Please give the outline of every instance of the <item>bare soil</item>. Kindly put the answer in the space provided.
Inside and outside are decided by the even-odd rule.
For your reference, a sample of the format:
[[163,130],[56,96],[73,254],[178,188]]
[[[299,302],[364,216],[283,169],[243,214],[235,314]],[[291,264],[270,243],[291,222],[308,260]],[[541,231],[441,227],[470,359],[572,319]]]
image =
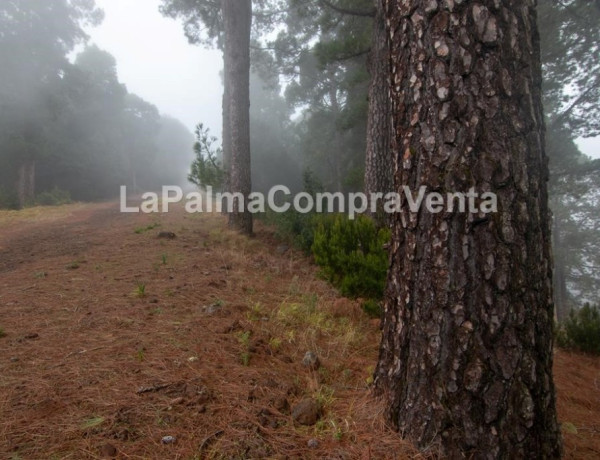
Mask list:
[[[115,203],[30,209],[20,213],[0,212],[0,336],[0,407],[0,459],[77,459],[116,458],[126,459],[283,458],[397,459],[425,457],[384,426],[381,404],[370,396],[369,382],[377,357],[380,326],[361,311],[359,302],[345,299],[318,277],[318,270],[304,255],[278,241],[271,230],[257,223],[257,236],[248,239],[227,230],[223,217],[213,214],[187,215],[179,209],[164,215],[120,214]],[[566,458],[600,458],[600,359],[556,352],[555,371]],[[308,397],[317,401],[321,408],[320,420],[313,427],[295,424],[290,410]],[[318,370],[302,365],[305,352],[315,351],[322,365]],[[158,238],[159,232],[173,232],[176,238]]]

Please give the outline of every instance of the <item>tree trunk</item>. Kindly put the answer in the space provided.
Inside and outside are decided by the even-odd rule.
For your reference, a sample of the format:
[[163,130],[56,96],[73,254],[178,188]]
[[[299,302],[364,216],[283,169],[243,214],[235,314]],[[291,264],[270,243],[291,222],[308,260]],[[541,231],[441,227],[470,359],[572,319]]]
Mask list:
[[332,142],[333,147],[329,162],[332,168],[333,184],[333,188],[335,192],[343,192],[342,167],[341,163],[343,151],[341,133],[337,125],[337,120],[339,119],[341,112],[337,91],[338,91],[337,85],[332,85],[329,90],[329,95],[332,113],[331,116],[334,121],[334,130]]
[[[373,26],[372,49],[369,58],[369,70],[371,75],[367,132],[367,142],[364,185],[365,193],[369,196],[374,193],[381,193],[385,194],[393,191],[393,157],[390,152],[390,147],[392,132],[390,111],[389,78],[390,69],[389,60],[389,48],[385,22],[384,0],[375,0],[376,13]],[[381,207],[375,217],[380,224],[389,223],[389,214],[384,213]]]
[[406,437],[422,449],[439,450],[443,458],[560,458],[561,446],[552,373],[553,320],[551,242],[547,189],[548,176],[541,97],[541,69],[535,0],[486,0],[463,2],[420,0],[386,0],[386,14],[391,42],[391,90],[395,161],[395,189],[407,184],[413,191],[426,184],[429,192],[467,192],[472,186],[479,193],[491,191],[498,195],[498,213],[484,215],[465,212],[411,213],[405,199],[394,218],[391,262],[384,309],[383,334],[375,380],[378,393],[387,400],[387,419]]
[[29,204],[33,203],[35,199],[35,160],[30,159],[23,162],[19,167],[17,174],[16,186],[18,205],[19,209],[22,209]]
[[568,300],[568,293],[566,285],[565,260],[564,255],[567,249],[562,246],[559,221],[556,215],[553,218],[553,243],[554,265],[554,276],[553,280],[554,288],[554,296],[556,316],[556,320],[560,322],[564,321],[568,316],[570,311]]
[[229,181],[228,188],[231,193],[241,193],[245,198],[244,210],[240,212],[235,199],[233,212],[229,214],[229,226],[234,229],[246,234],[252,234],[252,216],[246,209],[248,197],[251,192],[250,128],[249,112],[250,104],[250,40],[252,16],[252,0],[222,0],[222,8],[224,27],[224,52],[225,68],[224,81],[226,101],[224,111],[227,119],[224,123],[224,127],[229,129],[229,133],[224,132],[225,145],[229,151],[228,177]]

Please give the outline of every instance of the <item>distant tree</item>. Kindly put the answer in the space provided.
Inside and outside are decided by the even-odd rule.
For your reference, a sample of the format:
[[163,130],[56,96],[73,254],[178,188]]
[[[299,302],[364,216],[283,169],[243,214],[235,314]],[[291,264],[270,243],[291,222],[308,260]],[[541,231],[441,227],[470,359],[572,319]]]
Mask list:
[[16,176],[15,187],[19,207],[33,201],[35,189],[35,162],[45,154],[45,127],[54,117],[52,102],[53,98],[49,90],[61,79],[68,64],[67,55],[76,45],[85,41],[87,37],[82,27],[87,24],[98,24],[102,19],[102,12],[96,8],[93,0],[58,0],[49,2],[45,0],[13,0],[0,3],[0,80],[3,84],[0,88],[0,128],[3,161],[12,167],[3,181],[9,181]]
[[411,212],[405,202],[394,219],[391,264],[384,308],[383,336],[374,384],[386,401],[386,418],[405,436],[422,449],[435,450],[444,458],[560,458],[561,446],[552,375],[553,314],[549,216],[547,189],[548,174],[544,146],[544,123],[541,99],[541,67],[535,1],[434,2],[427,0],[386,0],[386,17],[391,44],[392,106],[396,188],[406,185],[416,190],[423,184],[431,191],[490,191],[497,194],[499,212],[491,216],[456,212]]
[[[250,70],[250,51],[253,11],[255,20],[255,30],[263,31],[270,27],[284,8],[286,2],[279,0],[221,0],[216,2],[208,0],[163,0],[161,10],[162,14],[175,18],[184,18],[184,28],[186,35],[191,42],[215,45],[223,50],[224,64],[223,129],[223,159],[226,171],[225,186],[232,193],[240,193],[247,199],[251,191],[250,133],[249,118],[250,97],[249,92]],[[246,211],[239,212],[236,204],[229,216],[229,226],[247,234],[252,234],[252,214]]]
[[572,307],[596,298],[600,281],[600,273],[593,255],[598,249],[598,238],[600,226],[600,215],[588,212],[598,189],[599,163],[591,161],[580,152],[573,140],[580,136],[596,136],[600,134],[600,51],[598,44],[600,40],[600,3],[587,0],[567,0],[558,2],[550,0],[539,0],[539,16],[544,76],[544,104],[547,117],[547,151],[550,159],[551,179],[550,186],[551,206],[553,213],[553,238],[555,269],[555,300],[558,319],[563,321]]
[[544,95],[545,109],[548,114],[548,131],[565,130],[573,136],[593,137],[600,135],[600,50],[598,46],[600,42],[600,3],[595,0],[539,0],[539,15],[542,50],[542,59],[544,71]]

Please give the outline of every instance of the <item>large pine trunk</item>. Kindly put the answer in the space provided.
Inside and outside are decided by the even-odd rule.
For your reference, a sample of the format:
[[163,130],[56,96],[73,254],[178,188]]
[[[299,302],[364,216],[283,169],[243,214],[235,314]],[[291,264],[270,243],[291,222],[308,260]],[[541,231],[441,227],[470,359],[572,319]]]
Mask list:
[[391,264],[386,295],[380,356],[375,376],[377,391],[386,399],[388,420],[406,437],[423,449],[439,450],[445,458],[559,458],[561,450],[552,374],[553,320],[551,242],[547,190],[548,175],[541,96],[541,69],[535,0],[484,0],[474,1],[386,0],[386,12],[391,40],[391,87],[395,162],[395,189],[407,184],[413,191],[426,184],[429,192],[467,192],[472,186],[480,193],[491,191],[498,195],[498,213],[484,215],[456,212],[430,213],[424,208],[418,213],[411,213],[405,201],[394,219]]
[[[369,92],[369,106],[367,128],[367,142],[364,185],[365,193],[369,196],[375,193],[381,193],[385,194],[393,191],[393,157],[390,151],[390,146],[392,133],[391,126],[389,84],[390,65],[387,33],[385,23],[384,0],[374,0],[376,12],[373,25],[372,49],[369,58],[369,70],[371,77]],[[387,223],[389,215],[383,213],[382,207],[375,216],[380,224]]]
[[[233,193],[241,193],[245,198],[246,203],[251,190],[250,128],[249,110],[250,106],[250,40],[252,16],[252,0],[221,0],[224,26],[224,58],[225,62],[224,83],[224,127],[227,131],[223,133],[224,154],[227,164],[226,183],[227,191]],[[233,208],[233,212],[229,213],[229,226],[234,229],[247,234],[251,234],[253,225],[252,215],[244,209],[240,212],[236,201]]]

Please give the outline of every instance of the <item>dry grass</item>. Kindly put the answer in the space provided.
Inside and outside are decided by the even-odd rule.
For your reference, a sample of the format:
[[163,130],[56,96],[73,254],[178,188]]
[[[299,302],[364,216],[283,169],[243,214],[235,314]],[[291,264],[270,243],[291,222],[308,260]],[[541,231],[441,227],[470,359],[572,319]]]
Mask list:
[[[220,215],[189,216],[177,211],[164,216],[122,215],[110,205],[77,206],[31,211],[31,216],[12,216],[0,235],[0,324],[7,335],[0,342],[0,457],[19,459],[98,459],[107,443],[117,448],[119,459],[325,458],[370,459],[422,458],[417,452],[384,426],[381,404],[371,398],[368,385],[377,356],[379,325],[365,316],[356,302],[341,298],[330,286],[316,277],[316,268],[294,249],[279,255],[274,235],[259,224],[256,238],[248,239],[225,229]],[[599,359],[557,353],[556,366],[560,416],[578,431],[564,436],[568,458],[598,458],[600,416],[598,380]],[[286,399],[291,406],[307,396],[316,398],[324,408],[323,418],[313,427],[298,427],[276,401]],[[324,366],[317,372],[301,365],[305,351],[317,351]],[[177,233],[176,240],[156,239],[158,230]],[[175,436],[178,441],[167,446],[161,443],[163,436]],[[158,228],[135,234],[135,229],[159,224]],[[309,439],[319,440],[318,448],[308,448]]]

